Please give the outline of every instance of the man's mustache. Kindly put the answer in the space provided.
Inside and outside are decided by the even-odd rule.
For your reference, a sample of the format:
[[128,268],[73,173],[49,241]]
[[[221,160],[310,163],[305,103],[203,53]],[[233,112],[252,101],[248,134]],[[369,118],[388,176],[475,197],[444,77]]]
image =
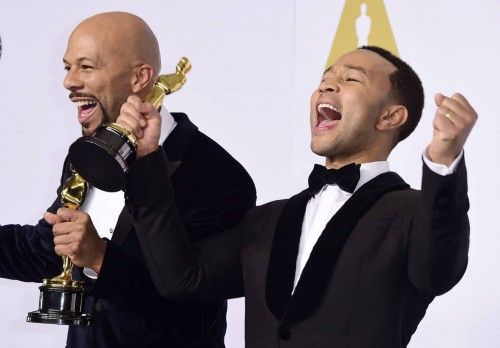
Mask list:
[[74,93],[70,93],[69,97],[70,99],[75,98],[90,98],[94,99],[96,98],[92,95],[84,93],[76,92],[72,92]]

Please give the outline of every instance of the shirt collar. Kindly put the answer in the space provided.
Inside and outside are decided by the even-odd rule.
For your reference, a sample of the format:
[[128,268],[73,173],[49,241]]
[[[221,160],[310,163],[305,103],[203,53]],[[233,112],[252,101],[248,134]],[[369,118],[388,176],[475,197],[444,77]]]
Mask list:
[[160,114],[162,118],[160,134],[159,144],[163,144],[166,139],[171,133],[177,124],[177,123],[173,117],[170,113],[166,108],[162,106],[160,112]]
[[386,172],[390,171],[389,161],[375,161],[377,162],[362,163],[360,167],[360,178],[356,187],[355,191],[359,189],[363,185],[371,180],[377,176]]

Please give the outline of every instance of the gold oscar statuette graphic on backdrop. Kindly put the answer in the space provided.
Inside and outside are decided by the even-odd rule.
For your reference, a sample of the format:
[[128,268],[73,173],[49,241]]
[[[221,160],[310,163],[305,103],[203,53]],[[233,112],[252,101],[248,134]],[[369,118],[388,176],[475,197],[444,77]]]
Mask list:
[[[63,269],[61,274],[51,279],[44,279],[43,283],[40,287],[39,310],[28,313],[27,320],[29,322],[69,325],[82,325],[87,326],[90,322],[90,315],[82,313],[84,290],[85,290],[84,281],[72,280],[72,271],[73,265],[69,257],[63,255]],[[61,202],[64,207],[76,210],[80,208],[84,201],[88,188],[87,182],[76,172],[72,170],[72,174],[65,184],[61,193]]]
[[[115,123],[107,123],[97,129],[92,136],[85,136],[78,139],[70,146],[68,155],[73,168],[86,180],[93,186],[103,191],[116,192],[125,188],[126,174],[130,166],[136,160],[136,138],[130,131]],[[186,75],[191,69],[191,63],[186,57],[182,57],[176,67],[175,73],[159,76],[145,100],[151,103],[157,110],[161,107],[164,96],[174,92],[183,86],[186,81]]]
[[364,45],[373,45],[381,47],[389,51],[398,56],[399,55],[396,43],[391,27],[388,15],[383,0],[346,0],[326,64],[326,69],[335,63],[340,56],[357,48]]

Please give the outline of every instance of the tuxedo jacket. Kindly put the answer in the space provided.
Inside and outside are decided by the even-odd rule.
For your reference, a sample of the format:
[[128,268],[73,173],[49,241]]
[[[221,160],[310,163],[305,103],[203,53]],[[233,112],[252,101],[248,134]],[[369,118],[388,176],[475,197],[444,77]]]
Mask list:
[[[124,208],[119,218],[111,240],[107,242],[106,252],[99,276],[95,282],[84,276],[79,268],[74,277],[85,280],[89,290],[83,309],[92,316],[90,327],[69,326],[67,347],[224,347],[226,302],[220,300],[194,304],[171,301],[160,296],[144,263],[128,209]],[[219,145],[198,130],[185,114],[172,113],[177,124],[160,149],[168,160],[170,168],[158,174],[171,181],[175,194],[174,200],[179,209],[179,215],[190,239],[194,242],[234,226],[248,209],[255,205],[256,194],[254,184],[245,169]],[[52,277],[61,271],[61,258],[55,255],[51,226],[41,219],[36,226],[5,225],[0,227],[0,276],[18,280],[40,282],[42,278]],[[61,182],[61,186],[70,175],[69,163],[65,163]],[[60,207],[59,188],[58,197],[48,210],[54,212]]]
[[[459,280],[466,269],[469,237],[467,185],[465,165],[463,159],[455,173],[448,176],[439,176],[423,166],[422,191],[412,190],[396,173],[390,172],[378,176],[358,189],[328,223],[317,242],[294,290],[293,283],[302,222],[309,195],[307,189],[286,200],[275,201],[250,210],[236,228],[192,245],[183,229],[168,183],[162,177],[150,178],[146,186],[140,175],[129,177],[129,205],[133,212],[134,224],[145,259],[158,290],[165,296],[194,301],[245,296],[245,340],[247,348],[284,347],[352,347],[405,347],[434,297],[451,289]],[[145,168],[164,167],[168,165],[162,152],[155,152],[139,165]],[[164,190],[150,190],[161,181]],[[151,192],[149,200],[144,199],[145,192]]]

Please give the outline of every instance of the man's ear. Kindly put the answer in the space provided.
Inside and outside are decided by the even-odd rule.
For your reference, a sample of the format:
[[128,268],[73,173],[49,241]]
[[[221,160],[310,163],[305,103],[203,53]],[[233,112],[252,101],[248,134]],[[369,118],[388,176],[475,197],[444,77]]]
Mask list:
[[137,94],[150,84],[153,77],[153,69],[150,65],[146,64],[142,64],[134,68],[134,73],[132,77],[132,93]]
[[402,105],[390,105],[378,120],[376,127],[377,129],[382,131],[387,130],[393,130],[403,125],[407,121],[408,117],[408,111],[406,107]]

